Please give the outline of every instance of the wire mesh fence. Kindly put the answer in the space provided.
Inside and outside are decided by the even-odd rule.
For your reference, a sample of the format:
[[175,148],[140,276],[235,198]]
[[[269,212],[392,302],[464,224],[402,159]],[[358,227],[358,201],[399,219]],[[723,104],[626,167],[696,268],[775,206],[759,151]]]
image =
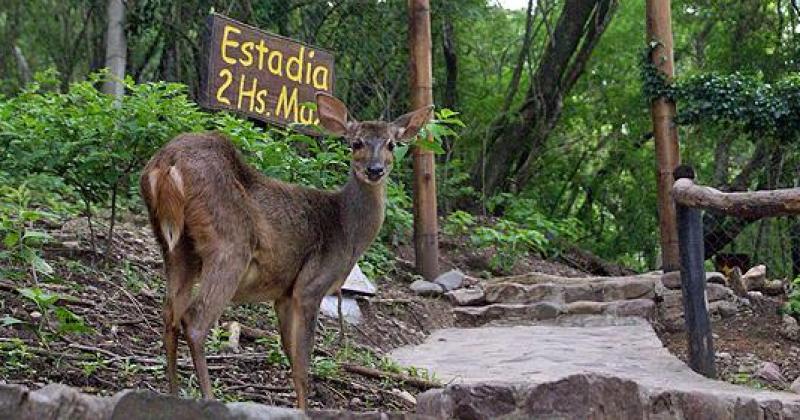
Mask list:
[[796,216],[763,218],[758,220],[728,217],[723,219],[711,212],[706,212],[704,218],[706,255],[716,270],[727,274],[733,267],[738,266],[744,272],[755,265],[766,265],[770,278],[779,279],[792,279],[800,275],[800,217]]

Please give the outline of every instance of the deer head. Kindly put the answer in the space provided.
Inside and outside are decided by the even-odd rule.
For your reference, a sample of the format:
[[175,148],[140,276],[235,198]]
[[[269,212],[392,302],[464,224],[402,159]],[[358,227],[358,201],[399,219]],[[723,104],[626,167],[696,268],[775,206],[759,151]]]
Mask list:
[[343,137],[348,143],[351,148],[351,171],[358,181],[372,185],[381,184],[392,169],[394,158],[393,150],[397,143],[405,143],[414,138],[430,117],[433,106],[424,107],[401,116],[392,122],[375,121],[359,122],[349,118],[348,111],[344,103],[332,96],[324,93],[318,93],[316,97],[319,117],[321,126],[331,134]]

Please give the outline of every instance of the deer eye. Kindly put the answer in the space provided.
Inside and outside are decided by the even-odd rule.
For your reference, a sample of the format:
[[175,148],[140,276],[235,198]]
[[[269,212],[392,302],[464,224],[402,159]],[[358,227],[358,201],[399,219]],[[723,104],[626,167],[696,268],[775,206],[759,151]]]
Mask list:
[[393,151],[395,147],[395,145],[394,141],[390,140],[389,139],[386,146],[389,151]]
[[364,146],[364,142],[360,140],[354,140],[351,146],[353,150],[358,150],[363,148]]

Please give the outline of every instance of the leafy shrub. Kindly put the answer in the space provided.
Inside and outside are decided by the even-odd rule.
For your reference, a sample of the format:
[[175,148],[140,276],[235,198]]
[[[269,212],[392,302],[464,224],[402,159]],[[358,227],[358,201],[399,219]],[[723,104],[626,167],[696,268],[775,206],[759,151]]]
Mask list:
[[800,277],[795,277],[797,278],[793,279],[790,285],[790,290],[787,301],[782,308],[782,313],[790,315],[796,318],[800,319]]

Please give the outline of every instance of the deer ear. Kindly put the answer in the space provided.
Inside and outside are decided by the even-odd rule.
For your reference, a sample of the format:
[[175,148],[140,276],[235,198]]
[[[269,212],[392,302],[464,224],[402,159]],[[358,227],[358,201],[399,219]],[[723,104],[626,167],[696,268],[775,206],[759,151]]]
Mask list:
[[317,109],[321,126],[333,135],[343,136],[346,134],[348,125],[348,113],[346,105],[341,101],[328,93],[318,92],[316,96]]
[[422,127],[427,123],[430,118],[433,108],[432,104],[431,106],[424,107],[398,117],[392,124],[398,129],[397,140],[408,140],[414,138]]

